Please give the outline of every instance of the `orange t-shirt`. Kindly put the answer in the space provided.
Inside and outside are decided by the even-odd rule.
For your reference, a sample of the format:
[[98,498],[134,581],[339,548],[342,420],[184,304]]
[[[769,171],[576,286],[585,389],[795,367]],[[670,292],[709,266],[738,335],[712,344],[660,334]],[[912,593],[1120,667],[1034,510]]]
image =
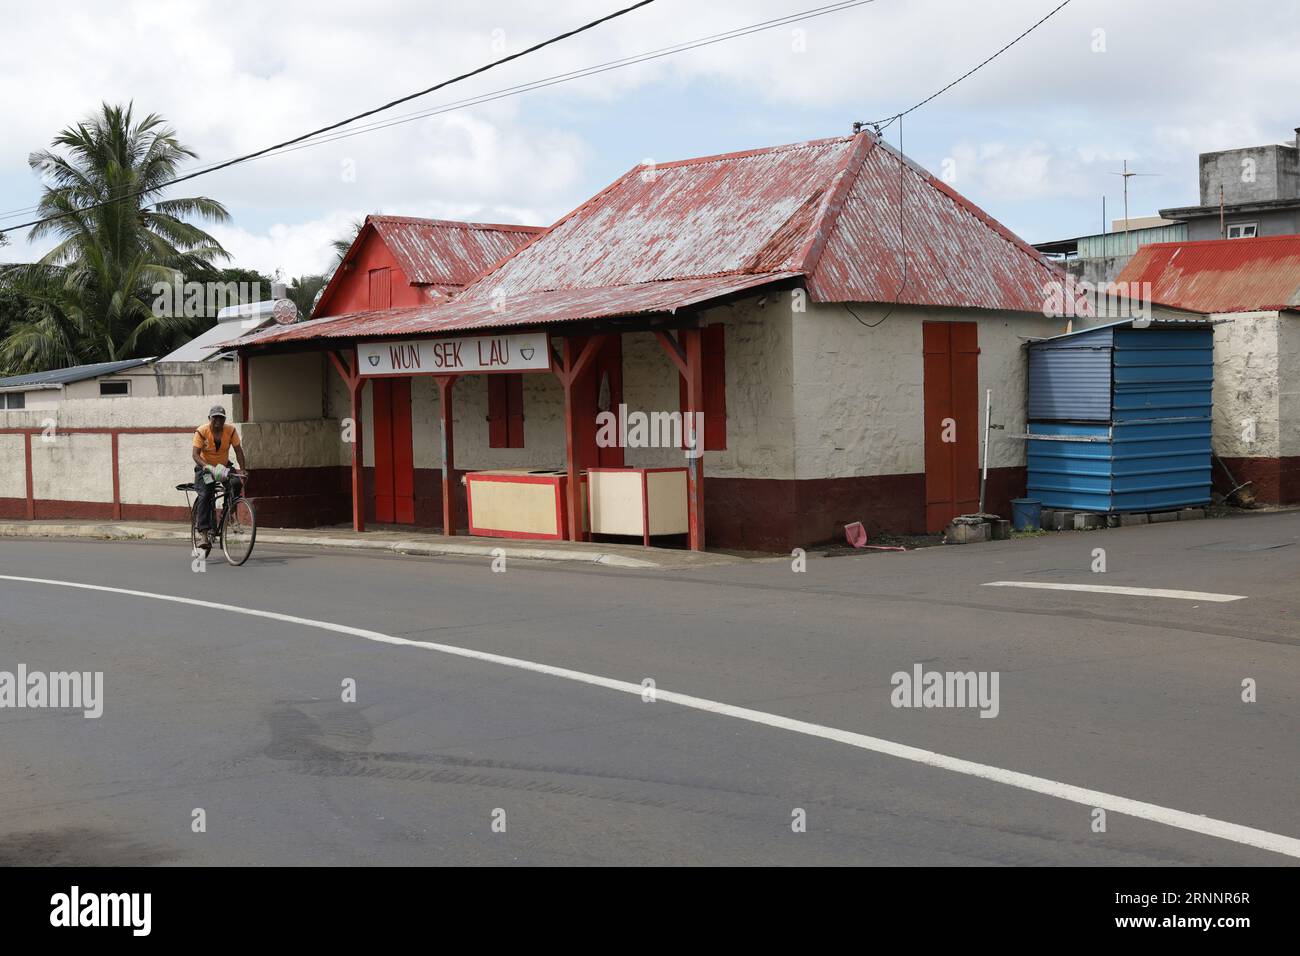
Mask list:
[[196,430],[192,444],[193,448],[200,450],[200,456],[207,465],[223,465],[227,463],[230,449],[240,446],[240,439],[234,425],[224,424],[220,437],[214,438],[211,423],[205,423]]

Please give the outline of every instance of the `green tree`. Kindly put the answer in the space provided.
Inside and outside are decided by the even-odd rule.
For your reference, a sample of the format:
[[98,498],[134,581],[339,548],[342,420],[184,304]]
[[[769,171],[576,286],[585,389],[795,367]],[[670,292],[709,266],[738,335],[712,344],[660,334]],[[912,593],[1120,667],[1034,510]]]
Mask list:
[[25,316],[9,328],[0,346],[0,363],[18,371],[34,371],[84,363],[160,354],[183,342],[197,331],[197,320],[153,309],[155,284],[198,279],[228,255],[215,239],[188,220],[229,221],[223,205],[209,198],[163,198],[164,185],[178,174],[182,162],[198,155],[177,140],[175,131],[156,113],[137,121],[132,108],[103,104],[99,112],[56,135],[50,149],[32,153],[28,162],[45,181],[38,211],[44,222],[32,228],[30,239],[56,236],[60,242],[36,264],[8,267],[3,278],[31,304]]
[[304,319],[309,318],[317,297],[328,281],[328,276],[322,275],[305,275],[294,278],[286,288],[286,297],[293,301],[298,310],[299,316]]

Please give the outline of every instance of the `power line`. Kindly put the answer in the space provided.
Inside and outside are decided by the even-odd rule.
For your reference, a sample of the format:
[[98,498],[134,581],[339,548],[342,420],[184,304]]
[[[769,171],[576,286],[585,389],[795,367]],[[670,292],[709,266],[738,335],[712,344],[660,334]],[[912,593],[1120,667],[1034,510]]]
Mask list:
[[1064,0],[1059,5],[1015,38],[970,70],[931,95],[903,111],[878,120],[855,124],[855,129],[867,124],[880,129],[887,128],[888,125],[927,104],[971,76],[1022,40],[1070,3],[1072,0]]
[[575,28],[457,76],[316,130],[216,165],[180,176],[152,188],[101,201],[76,210],[0,229],[1,234],[76,215],[113,203],[135,198],[217,170],[229,167],[313,138],[464,80],[589,30],[649,4],[655,0],[639,0],[637,2]]
[[[294,140],[289,148],[273,147],[241,160],[246,161],[271,155],[284,155],[301,149],[332,142],[523,93],[533,91],[714,44],[875,2],[875,0],[842,0],[837,2],[710,35],[564,73],[545,77],[377,122],[327,136],[315,133]],[[33,211],[40,207],[32,206],[0,214],[0,219]],[[230,162],[218,162],[194,171],[199,174],[226,167]],[[8,227],[17,230],[23,226]],[[10,229],[0,229],[1,234]]]
[[280,155],[433,116],[535,90],[637,64],[774,28],[780,26],[871,3],[876,0],[848,0],[842,2],[694,40],[604,63],[506,88],[405,115],[344,132],[302,143],[274,154]]

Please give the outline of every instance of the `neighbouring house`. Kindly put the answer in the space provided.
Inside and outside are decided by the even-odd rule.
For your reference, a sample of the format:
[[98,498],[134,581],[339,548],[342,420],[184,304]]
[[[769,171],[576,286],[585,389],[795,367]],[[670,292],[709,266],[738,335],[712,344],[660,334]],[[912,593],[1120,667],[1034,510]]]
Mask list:
[[1159,215],[1112,220],[1111,231],[1037,243],[1034,247],[1053,260],[1077,280],[1096,285],[1115,281],[1138,249],[1148,244],[1223,239],[1234,239],[1300,234],[1300,127],[1293,142],[1201,153],[1199,157],[1199,205],[1161,209]]
[[[356,250],[355,278],[323,298],[312,321],[267,330],[234,342],[245,362],[252,423],[281,435],[285,453],[254,452],[255,481],[265,510],[292,524],[381,522],[456,530],[477,523],[461,480],[467,472],[498,471],[498,481],[534,481],[563,488],[554,520],[568,538],[580,537],[585,517],[579,486],[612,468],[682,470],[689,545],[779,550],[840,537],[845,523],[862,520],[871,533],[935,531],[979,505],[981,420],[986,388],[994,393],[987,510],[1004,512],[1025,487],[1025,431],[1026,340],[1061,332],[1063,320],[1044,318],[1044,288],[1064,277],[1039,253],[935,177],[865,131],[849,136],[634,168],[447,300],[381,308],[368,296],[373,266]],[[703,412],[702,456],[688,457],[669,442],[601,441],[600,414]],[[357,243],[379,242],[384,228],[373,221]]]
[[1199,154],[1199,205],[1161,209],[1160,216],[1187,223],[1187,240],[1236,239],[1300,234],[1300,128],[1296,128],[1292,142],[1226,150]]
[[272,324],[278,303],[281,322],[293,321],[285,312],[286,305],[292,313],[292,303],[287,300],[267,300],[221,308],[216,325],[164,356],[97,363],[0,378],[0,410],[57,409],[64,401],[97,398],[140,398],[239,394],[239,377],[235,352],[216,348],[220,343]]
[[446,299],[544,230],[540,227],[462,222],[384,215],[369,215],[312,309],[312,319],[374,309],[423,305]]
[[[1214,334],[1213,447],[1238,482],[1251,481],[1258,500],[1265,503],[1300,503],[1300,234],[1272,237],[1155,244],[1140,248],[1118,278],[1119,283],[1150,283],[1152,301],[1163,306],[1203,314],[1217,321]],[[1216,488],[1227,491],[1226,475],[1216,468]]]
[[157,395],[147,368],[153,358],[139,358],[110,362],[96,363],[21,375],[0,378],[0,410],[54,409],[64,400],[102,397],[128,397],[143,391]]
[[1153,243],[1182,241],[1188,238],[1188,224],[1165,219],[1158,216],[1113,220],[1111,231],[1033,244],[1034,248],[1057,264],[1076,280],[1096,286],[1115,281],[1124,267],[1140,247]]

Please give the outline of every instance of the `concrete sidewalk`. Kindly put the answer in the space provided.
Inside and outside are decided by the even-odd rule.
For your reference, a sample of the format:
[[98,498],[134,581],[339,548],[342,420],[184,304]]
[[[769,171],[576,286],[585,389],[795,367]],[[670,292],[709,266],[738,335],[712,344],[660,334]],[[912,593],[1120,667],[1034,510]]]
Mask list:
[[[507,558],[577,562],[636,569],[678,569],[741,563],[750,559],[731,554],[647,547],[637,544],[554,541],[530,541],[460,535],[451,537],[402,529],[380,529],[358,533],[344,526],[308,529],[258,528],[257,545],[286,545],[390,552],[417,555],[454,555],[492,558],[494,549],[504,549]],[[106,540],[176,539],[189,542],[189,526],[179,522],[124,522],[81,520],[0,521],[0,537],[83,538]]]

